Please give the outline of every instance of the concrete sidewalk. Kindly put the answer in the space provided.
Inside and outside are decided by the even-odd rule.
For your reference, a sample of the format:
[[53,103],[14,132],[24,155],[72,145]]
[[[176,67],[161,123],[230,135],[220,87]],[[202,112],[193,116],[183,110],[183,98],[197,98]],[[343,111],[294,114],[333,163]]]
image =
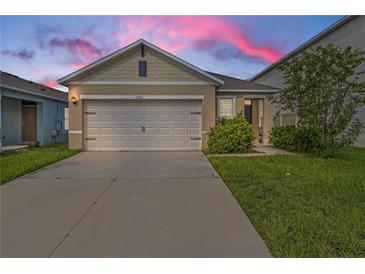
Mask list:
[[84,152],[1,186],[1,257],[266,257],[270,256],[269,251],[236,201],[203,154],[199,152],[141,152],[137,153],[99,152]]

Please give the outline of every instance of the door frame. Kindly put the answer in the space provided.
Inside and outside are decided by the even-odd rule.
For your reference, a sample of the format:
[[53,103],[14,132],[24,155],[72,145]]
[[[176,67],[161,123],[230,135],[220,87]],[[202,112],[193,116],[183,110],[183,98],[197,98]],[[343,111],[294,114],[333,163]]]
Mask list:
[[25,140],[24,132],[24,128],[28,125],[25,125],[25,122],[23,118],[24,112],[24,108],[33,108],[33,110],[35,114],[35,119],[34,130],[35,134],[34,139],[33,141],[37,141],[38,133],[38,129],[37,131],[38,125],[38,118],[37,103],[33,102],[30,102],[33,104],[24,104],[25,101],[22,101],[21,106],[21,142],[28,142],[32,140]]

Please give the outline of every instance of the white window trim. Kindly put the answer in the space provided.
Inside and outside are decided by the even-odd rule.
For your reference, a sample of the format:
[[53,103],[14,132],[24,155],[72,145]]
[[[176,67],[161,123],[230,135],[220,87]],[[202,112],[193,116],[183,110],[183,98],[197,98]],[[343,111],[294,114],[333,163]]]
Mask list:
[[70,108],[66,107],[64,109],[64,130],[69,130],[69,109]]
[[217,96],[217,117],[218,119],[221,118],[220,113],[220,105],[219,100],[222,99],[232,99],[233,103],[232,110],[233,117],[237,116],[236,115],[236,100],[237,96]]

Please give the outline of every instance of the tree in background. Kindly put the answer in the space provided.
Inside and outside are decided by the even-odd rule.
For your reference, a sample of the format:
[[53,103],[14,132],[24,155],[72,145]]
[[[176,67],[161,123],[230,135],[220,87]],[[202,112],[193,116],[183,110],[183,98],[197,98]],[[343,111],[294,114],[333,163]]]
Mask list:
[[310,52],[304,52],[292,59],[280,65],[278,69],[283,72],[286,85],[275,102],[279,103],[281,110],[288,110],[297,114],[298,118],[297,128],[301,129],[302,142],[307,146],[312,144],[305,144],[305,142],[313,143],[312,146],[317,146],[314,150],[326,151],[332,154],[339,148],[353,143],[359,135],[363,126],[359,119],[355,119],[354,116],[360,106],[365,105],[365,85],[359,83],[359,76],[365,72],[360,70],[360,65],[365,62],[365,51],[354,50],[350,47],[343,49],[337,47],[331,46],[324,48],[319,46]]

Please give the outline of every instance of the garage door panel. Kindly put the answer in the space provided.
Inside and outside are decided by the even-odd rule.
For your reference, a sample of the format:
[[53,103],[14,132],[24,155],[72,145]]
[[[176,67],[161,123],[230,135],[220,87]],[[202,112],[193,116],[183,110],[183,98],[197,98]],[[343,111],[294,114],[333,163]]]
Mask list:
[[171,120],[171,115],[167,114],[160,114],[158,117],[158,122],[170,122]]
[[147,114],[146,116],[145,114],[144,121],[147,123],[154,123],[158,121],[157,116],[156,114]]
[[200,121],[200,115],[193,114],[195,115],[190,114],[189,116],[188,114],[188,121],[190,122],[194,122],[199,123]]
[[143,136],[144,134],[141,128],[142,127],[131,127],[130,130],[130,136]]
[[91,138],[85,141],[85,148],[88,150],[111,151],[140,150],[201,150],[201,101],[186,100],[182,101],[172,100],[149,100],[134,102],[130,100],[114,100],[112,101],[85,101],[85,111],[85,126],[86,138]]
[[158,135],[158,131],[156,127],[146,127],[145,130],[145,136],[156,136]]
[[113,123],[113,115],[111,114],[103,114],[101,115],[100,116],[100,120],[98,121],[104,122],[108,122]]
[[143,123],[144,121],[144,115],[142,114],[143,115],[139,114],[133,114],[129,116],[129,122],[138,122]]
[[186,120],[186,115],[184,114],[178,114],[176,115],[177,114],[173,115],[173,122],[185,122]]
[[188,137],[200,137],[201,133],[200,129],[194,128],[188,128]]
[[100,134],[99,129],[100,128],[96,128],[88,127],[86,131],[86,133],[87,137],[96,136],[98,136]]
[[143,149],[144,147],[144,141],[143,141],[133,140],[135,141],[130,141],[130,148],[133,149]]
[[158,128],[158,135],[161,136],[170,136],[171,134],[171,128],[169,127],[162,127]]
[[115,135],[118,136],[129,136],[129,128],[127,127],[118,127],[116,128],[115,129]]
[[101,136],[114,136],[114,128],[101,128]]
[[158,143],[158,147],[163,149],[164,148],[170,148],[171,146],[171,141],[169,140],[159,140]]
[[173,136],[186,136],[187,132],[186,128],[184,127],[174,127],[173,130]]
[[129,141],[127,140],[125,141],[115,141],[114,144],[115,150],[120,151],[127,150],[129,147]]
[[116,114],[114,118],[115,122],[129,122],[129,115],[127,114]]
[[148,140],[150,141],[145,141],[145,148],[148,150],[154,150],[158,148],[158,141],[154,140]]
[[192,140],[188,141],[189,144],[187,145],[191,148],[196,148],[196,149],[200,148],[200,141],[198,140]]
[[187,147],[187,141],[183,140],[174,140],[173,142],[173,146],[174,148],[183,149]]

